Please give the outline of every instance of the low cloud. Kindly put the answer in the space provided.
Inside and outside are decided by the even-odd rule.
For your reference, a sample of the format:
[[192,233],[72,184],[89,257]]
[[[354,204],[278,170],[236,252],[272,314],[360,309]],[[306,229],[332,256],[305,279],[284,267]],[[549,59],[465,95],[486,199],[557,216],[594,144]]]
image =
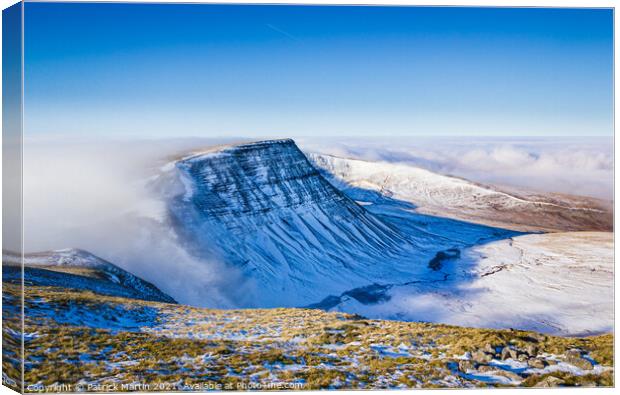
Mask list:
[[167,191],[163,194],[149,186],[154,178],[161,174],[161,167],[180,154],[205,146],[222,143],[218,140],[185,140],[114,142],[107,141],[73,142],[62,141],[26,142],[24,149],[24,245],[26,253],[65,248],[81,248],[93,253],[151,282],[180,302],[201,306],[218,307],[233,307],[244,298],[251,284],[243,280],[239,271],[222,263],[215,257],[190,255],[185,249],[167,220],[166,198],[181,191]]

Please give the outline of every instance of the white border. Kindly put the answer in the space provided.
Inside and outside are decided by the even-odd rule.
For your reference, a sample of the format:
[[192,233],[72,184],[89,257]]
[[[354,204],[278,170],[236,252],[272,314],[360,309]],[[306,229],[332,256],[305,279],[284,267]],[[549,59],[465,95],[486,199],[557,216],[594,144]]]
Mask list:
[[[285,4],[348,5],[373,5],[430,6],[466,6],[499,7],[554,7],[565,8],[576,7],[599,8],[615,8],[619,1],[611,0],[592,0],[588,1],[578,0],[544,0],[538,1],[526,0],[522,1],[502,0],[449,0],[445,1],[429,0],[416,1],[398,0],[305,0],[290,0],[286,1],[270,0],[245,0],[191,1],[178,0],[160,1],[133,0],[117,1],[75,0],[62,0],[56,2],[80,2],[84,3],[93,2],[162,3],[247,4]],[[580,393],[591,390],[586,388],[542,389],[518,389],[491,389],[492,394],[530,394],[534,391],[568,391]],[[615,27],[615,14],[614,16],[614,65],[618,65],[616,57],[619,35],[618,31]],[[620,177],[616,171],[614,161],[614,197],[618,195],[619,185],[618,181]],[[0,0],[0,8],[4,9],[16,3],[16,0]],[[611,388],[595,389],[597,394],[610,394],[615,393],[615,389]],[[471,390],[461,390],[471,394],[482,394],[489,391],[484,389],[475,389]],[[5,387],[0,387],[0,395],[15,394],[15,392]],[[362,394],[367,391],[330,391],[330,393]],[[614,153],[618,151],[620,140],[614,139]],[[618,87],[618,82],[615,78],[615,66],[614,67],[614,97]],[[429,390],[397,390],[397,393],[409,393],[413,391],[431,391]],[[384,395],[389,392],[385,390],[376,390],[371,393]],[[615,347],[615,366],[619,358],[618,347]],[[449,389],[433,390],[437,393],[448,393]],[[614,229],[616,229],[617,219],[616,210],[614,210]],[[615,303],[615,317],[619,316],[618,303]],[[283,394],[300,394],[300,392],[278,391]],[[619,374],[616,367],[615,376],[615,382],[617,386]],[[614,99],[614,125],[617,112],[616,104]],[[306,393],[318,393],[318,391],[301,391],[302,395]],[[613,262],[617,262],[618,255],[616,250]],[[614,245],[617,245],[616,233],[614,231]],[[40,0],[27,0],[27,2],[35,2]],[[0,43],[1,41],[1,20],[0,22]],[[266,392],[252,392],[258,394],[263,394]],[[0,230],[0,245],[1,243],[1,228]],[[617,302],[617,294],[614,298]],[[391,389],[389,393],[395,393]]]

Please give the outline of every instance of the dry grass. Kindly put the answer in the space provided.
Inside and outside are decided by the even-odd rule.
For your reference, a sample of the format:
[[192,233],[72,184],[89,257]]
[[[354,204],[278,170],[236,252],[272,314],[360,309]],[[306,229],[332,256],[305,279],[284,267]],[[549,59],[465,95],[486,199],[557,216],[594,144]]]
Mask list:
[[[75,384],[81,380],[91,383],[141,383],[175,385],[162,389],[177,390],[195,384],[219,384],[224,388],[237,389],[239,385],[267,385],[274,382],[297,383],[302,389],[351,388],[427,388],[453,386],[470,387],[488,384],[462,374],[454,368],[460,354],[509,345],[520,350],[534,344],[540,354],[561,358],[569,349],[579,349],[601,365],[613,366],[613,335],[584,338],[564,338],[523,331],[468,328],[436,324],[392,321],[368,320],[352,315],[304,309],[217,310],[104,296],[92,293],[49,287],[26,287],[26,333],[38,333],[26,343],[26,383],[53,384]],[[87,318],[91,312],[122,312],[140,318],[142,309],[157,312],[153,317],[145,315],[143,326],[130,329],[96,327],[84,319],[82,324],[60,323],[53,318],[70,310]],[[566,385],[613,385],[613,369],[579,376],[561,372],[552,374]],[[534,386],[550,374],[535,373],[522,376],[521,385]],[[5,283],[4,294],[11,298],[19,295],[19,287]],[[17,374],[16,368],[5,357],[4,370],[11,375]],[[9,353],[18,344],[5,343]],[[5,315],[5,322],[10,325],[11,317]],[[11,338],[5,334],[4,339],[9,343]]]

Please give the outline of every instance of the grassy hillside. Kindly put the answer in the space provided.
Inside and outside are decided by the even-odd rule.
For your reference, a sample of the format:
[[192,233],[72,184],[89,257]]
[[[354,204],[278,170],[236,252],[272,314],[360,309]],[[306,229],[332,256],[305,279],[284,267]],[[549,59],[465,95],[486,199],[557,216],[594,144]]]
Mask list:
[[[102,295],[83,290],[42,286],[27,286],[25,296],[25,380],[31,391],[60,389],[66,390],[115,391],[137,390],[144,391],[225,389],[319,389],[452,387],[499,386],[613,385],[613,338],[611,334],[584,338],[563,338],[515,330],[476,329],[434,324],[372,320],[346,314],[300,309],[215,310]],[[18,315],[10,305],[21,296],[18,285],[4,282],[4,372],[10,377],[17,377],[17,366],[13,365],[19,335],[9,329],[18,326]]]

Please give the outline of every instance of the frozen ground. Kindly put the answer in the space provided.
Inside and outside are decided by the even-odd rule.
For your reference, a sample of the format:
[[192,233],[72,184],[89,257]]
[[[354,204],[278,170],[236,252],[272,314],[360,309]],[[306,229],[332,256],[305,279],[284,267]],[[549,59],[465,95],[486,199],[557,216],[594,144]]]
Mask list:
[[503,328],[523,328],[560,335],[586,335],[613,331],[613,234],[605,232],[572,232],[525,235],[470,248],[462,252],[460,258],[449,261],[441,270],[448,275],[444,282],[400,284],[384,287],[384,292],[378,303],[362,303],[353,297],[345,295],[330,309],[361,314],[368,317],[404,320],[443,322],[458,325]]
[[[343,313],[329,313],[318,310],[285,308],[275,309],[216,310],[101,295],[87,291],[27,285],[25,295],[24,367],[26,384],[107,385],[106,392],[126,391],[131,384],[141,391],[172,391],[216,389],[269,389],[274,383],[287,384],[286,389],[344,389],[456,387],[497,386],[613,385],[613,338],[610,334],[589,338],[554,337],[526,331],[481,329],[423,323],[370,320]],[[15,310],[10,308],[3,311],[4,327],[3,367],[7,378],[17,377],[19,344],[14,342],[22,336],[12,325],[20,323]],[[21,298],[21,290],[16,285],[4,282],[4,298],[9,306],[12,299]]]

